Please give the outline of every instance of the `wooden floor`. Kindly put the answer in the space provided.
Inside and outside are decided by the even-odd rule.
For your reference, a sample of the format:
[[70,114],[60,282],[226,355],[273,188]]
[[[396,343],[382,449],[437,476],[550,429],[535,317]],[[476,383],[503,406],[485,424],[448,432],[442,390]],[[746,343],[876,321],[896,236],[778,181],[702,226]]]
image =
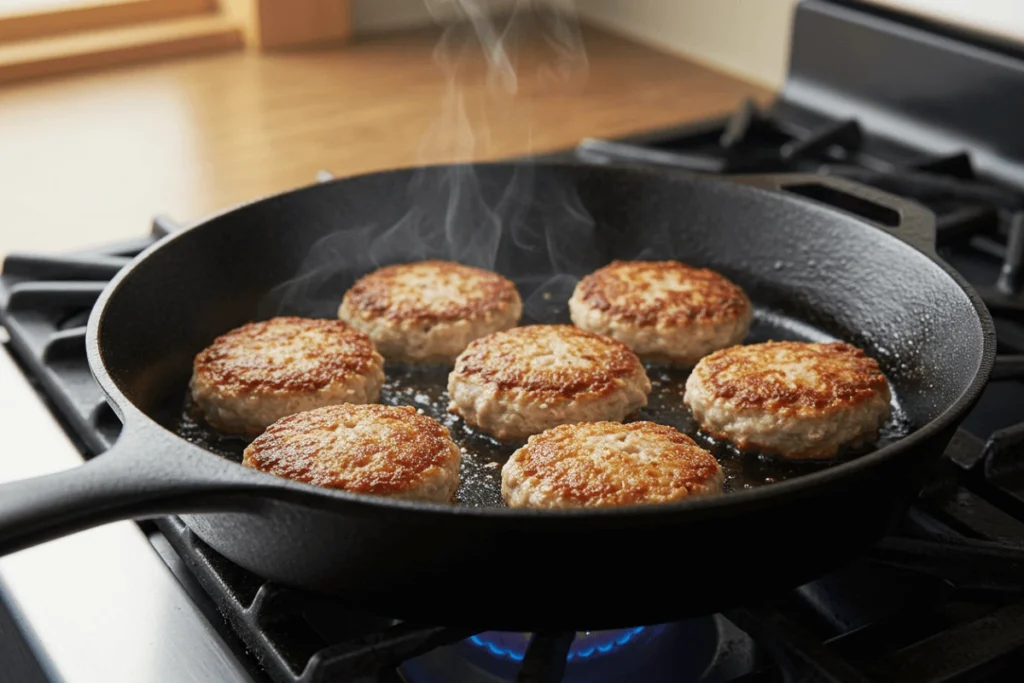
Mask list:
[[16,250],[55,250],[77,248],[145,233],[152,213],[165,212],[184,222],[263,195],[311,183],[320,168],[341,175],[455,159],[489,159],[569,147],[585,136],[612,136],[674,124],[727,111],[748,95],[766,100],[768,92],[707,69],[595,31],[586,32],[589,63],[585,73],[578,65],[560,77],[533,54],[522,54],[513,94],[507,81],[488,80],[477,64],[460,64],[453,83],[432,56],[438,34],[420,31],[373,39],[340,48],[272,55],[242,52],[124,68],[0,88],[0,254]]

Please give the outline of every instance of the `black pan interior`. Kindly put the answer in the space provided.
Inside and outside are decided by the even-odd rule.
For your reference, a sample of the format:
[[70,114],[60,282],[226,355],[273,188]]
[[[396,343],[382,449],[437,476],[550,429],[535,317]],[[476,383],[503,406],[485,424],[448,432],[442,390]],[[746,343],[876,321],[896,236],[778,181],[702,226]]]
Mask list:
[[[496,270],[515,280],[525,300],[525,322],[567,321],[565,302],[578,278],[615,258],[671,258],[717,269],[743,286],[756,304],[757,316],[751,339],[842,339],[862,346],[881,363],[898,396],[896,416],[884,437],[888,443],[933,420],[967,389],[981,362],[983,332],[969,299],[944,270],[919,253],[864,222],[809,201],[721,180],[588,166],[497,164],[403,170],[339,180],[274,197],[224,214],[165,242],[133,269],[109,299],[99,331],[99,346],[105,367],[130,401],[166,427],[235,459],[244,443],[216,438],[181,415],[192,356],[219,334],[247,321],[283,314],[334,317],[342,294],[357,277],[385,264],[427,258],[448,258]],[[468,452],[461,502],[473,505],[497,505],[497,466],[514,448],[468,432],[444,413],[445,368],[415,370],[390,367],[385,402],[414,404],[449,424]],[[731,489],[768,483],[815,469],[744,456],[720,447],[715,449],[729,473]],[[649,408],[639,415],[696,433],[678,398],[685,373],[650,368],[656,388]]]

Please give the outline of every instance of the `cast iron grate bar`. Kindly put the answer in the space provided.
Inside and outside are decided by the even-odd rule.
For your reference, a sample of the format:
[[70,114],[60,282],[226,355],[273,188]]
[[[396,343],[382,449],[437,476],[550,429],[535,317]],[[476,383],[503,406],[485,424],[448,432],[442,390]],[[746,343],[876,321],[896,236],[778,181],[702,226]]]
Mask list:
[[86,326],[79,326],[53,332],[49,337],[42,351],[42,359],[44,363],[50,363],[59,360],[83,356],[86,351],[85,343],[86,333]]
[[1016,211],[1011,219],[1003,259],[1003,263],[999,277],[994,286],[976,288],[983,301],[994,314],[1015,314],[1024,312],[1024,293],[1021,288],[1024,283],[1024,211]]
[[969,241],[969,246],[981,253],[1002,261],[1006,255],[1006,246],[989,235],[977,235],[971,237]]
[[1015,354],[1024,353],[1024,318],[1017,322],[1006,317],[996,316],[994,319],[999,347],[1007,350]]
[[[298,683],[332,683],[336,681],[359,680],[369,675],[379,681],[389,673],[393,673],[402,662],[446,645],[452,644],[475,634],[478,630],[456,629],[441,627],[421,627],[403,623],[354,641],[343,643],[325,648],[314,655],[302,675],[297,679]],[[551,681],[561,681],[560,677]]]
[[756,103],[751,99],[746,99],[743,103],[729,118],[719,140],[720,146],[726,149],[733,149],[746,141],[752,130],[759,122],[761,116]]
[[94,249],[84,250],[72,253],[79,254],[90,255],[99,253],[111,256],[116,256],[131,259],[150,246],[162,235],[157,235],[152,229],[150,234],[140,237],[123,240],[105,245],[102,249],[98,251]]
[[1003,266],[996,284],[996,288],[1005,294],[1011,296],[1020,293],[1021,286],[1024,275],[1024,212],[1016,212],[1011,219],[1007,245],[1007,251]]
[[958,208],[950,212],[938,215],[936,219],[936,226],[937,232],[936,239],[938,246],[944,246],[972,236],[983,234],[995,234],[999,225],[999,213],[994,207],[978,205]]
[[947,493],[930,496],[923,503],[932,513],[958,531],[960,535],[995,542],[1005,546],[1024,550],[1024,523],[1006,512],[970,488],[959,486]]
[[18,282],[10,287],[7,307],[9,312],[26,311],[51,311],[55,309],[76,309],[92,307],[105,287],[107,282],[75,281],[54,282],[50,281]]
[[[899,594],[891,596],[896,609],[857,628],[848,630],[836,638],[827,642],[829,646],[835,648],[851,661],[866,663],[879,660],[883,653],[888,654],[932,636],[945,625],[944,615],[934,612],[934,606],[944,604],[951,592],[942,582],[929,585],[930,590],[914,593],[909,600]],[[889,679],[877,679],[869,673],[873,679],[886,683]],[[861,664],[866,672],[867,664]]]
[[911,168],[932,173],[949,176],[966,180],[972,180],[976,177],[970,155],[965,151],[950,155],[937,157],[928,157],[906,165]]
[[57,255],[14,252],[5,258],[2,271],[8,275],[19,277],[31,277],[37,280],[109,280],[131,260],[122,256],[109,256],[101,254],[83,255],[79,254]]
[[945,458],[965,470],[970,469],[983,459],[984,454],[985,442],[961,427],[954,434],[944,454]]
[[559,631],[555,632],[540,632],[534,635],[530,642],[516,679],[517,683],[559,683],[564,677],[567,659],[570,649],[576,634],[572,631]]
[[1024,591],[1024,548],[1013,548],[997,543],[966,538],[953,542],[948,542],[899,537],[888,537],[881,541],[868,552],[867,557],[872,561],[941,578],[961,588],[1018,592]]
[[153,217],[151,224],[151,235],[156,238],[159,239],[179,230],[182,228],[181,224],[165,214],[159,214]]
[[997,355],[991,376],[991,380],[995,381],[1016,380],[1024,379],[1024,354],[1002,354]]
[[1024,442],[1024,422],[996,431],[987,442],[984,451],[984,479],[986,496],[1002,509],[1017,518],[1024,519]]
[[629,144],[588,138],[580,142],[576,149],[576,154],[583,160],[600,163],[644,164],[697,172],[720,173],[726,169],[726,160],[715,156],[689,152],[685,153],[671,152]]
[[787,161],[801,157],[815,156],[827,152],[830,148],[837,146],[848,152],[859,150],[863,140],[863,136],[860,125],[856,120],[851,119],[822,126],[803,138],[785,143],[780,149],[779,153],[782,159]]
[[819,172],[877,186],[893,193],[915,198],[920,201],[934,200],[957,201],[974,204],[988,203],[1000,208],[1016,211],[1024,206],[1024,196],[981,182],[965,180],[933,173],[902,168],[887,170],[868,169],[848,164],[825,164],[819,167]]
[[1006,665],[1007,661],[1014,657],[1019,659],[1024,643],[1024,630],[1019,626],[1024,620],[1024,602],[1015,602],[977,620],[951,628],[890,655],[870,669],[878,681],[898,681],[902,683],[916,683],[966,681],[977,681],[986,671],[990,672]]
[[1020,457],[1024,441],[1024,422],[995,431],[990,437],[986,443],[983,455],[985,466],[985,477],[991,482],[998,479],[1021,474],[1024,469],[1024,463]]
[[[711,118],[691,124],[687,124],[653,132],[643,132],[617,138],[617,141],[628,144],[665,148],[670,147],[676,147],[675,143],[692,146],[718,146],[723,131],[728,121],[729,115]],[[523,160],[534,161],[546,159],[549,155],[527,155]],[[564,158],[562,153],[556,152],[553,156],[557,158]]]
[[831,648],[771,605],[729,611],[726,616],[741,629],[749,634],[758,642],[775,651],[776,658],[784,662],[790,654],[830,683],[872,683],[868,678]]
[[948,524],[918,507],[912,507],[907,513],[902,523],[899,537],[905,536],[911,538],[923,539],[942,542],[955,542],[963,538],[963,534]]

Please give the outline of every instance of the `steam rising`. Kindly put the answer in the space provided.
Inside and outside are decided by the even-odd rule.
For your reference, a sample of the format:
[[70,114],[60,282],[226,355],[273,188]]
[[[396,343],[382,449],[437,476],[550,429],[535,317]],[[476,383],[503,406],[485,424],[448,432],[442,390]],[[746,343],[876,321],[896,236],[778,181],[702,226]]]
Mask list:
[[[434,51],[434,61],[444,75],[445,86],[438,117],[419,147],[420,166],[392,196],[356,195],[354,202],[379,202],[380,211],[334,209],[338,228],[319,240],[308,253],[295,278],[275,288],[264,301],[264,314],[334,315],[342,293],[358,277],[383,265],[427,259],[447,259],[500,272],[516,281],[524,298],[525,318],[540,322],[565,320],[567,300],[579,276],[601,265],[593,234],[595,224],[573,188],[525,161],[498,169],[479,171],[467,162],[509,156],[496,144],[491,132],[500,128],[503,139],[523,141],[532,153],[533,118],[530,111],[531,100],[551,89],[559,95],[581,84],[586,78],[587,58],[571,0],[516,0],[496,3],[483,0],[426,0],[429,10],[446,28]],[[440,160],[456,163],[445,167],[422,165]]]

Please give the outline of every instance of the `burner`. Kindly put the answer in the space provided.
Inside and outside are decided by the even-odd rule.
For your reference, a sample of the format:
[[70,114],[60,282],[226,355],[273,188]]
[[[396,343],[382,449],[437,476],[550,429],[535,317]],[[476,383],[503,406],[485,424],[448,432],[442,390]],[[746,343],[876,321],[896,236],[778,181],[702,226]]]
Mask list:
[[[747,640],[738,640],[728,632],[730,627],[721,618],[707,617],[683,622],[619,630],[537,635],[519,632],[483,632],[451,646],[442,648],[407,662],[400,668],[407,683],[432,683],[455,680],[477,683],[502,683],[510,681],[562,681],[566,683],[608,683],[634,680],[649,683],[715,683],[731,679],[739,673],[747,673],[752,655],[746,657],[747,671],[716,671],[715,665],[725,651],[751,651],[753,645]],[[559,678],[553,658],[561,658],[564,669]]]
[[[619,630],[578,632],[569,649],[567,660],[598,658],[604,655],[623,650],[656,636],[662,627],[641,627]],[[507,632],[485,632],[468,638],[469,642],[487,651],[495,656],[519,662],[523,660],[532,637],[531,633]]]

